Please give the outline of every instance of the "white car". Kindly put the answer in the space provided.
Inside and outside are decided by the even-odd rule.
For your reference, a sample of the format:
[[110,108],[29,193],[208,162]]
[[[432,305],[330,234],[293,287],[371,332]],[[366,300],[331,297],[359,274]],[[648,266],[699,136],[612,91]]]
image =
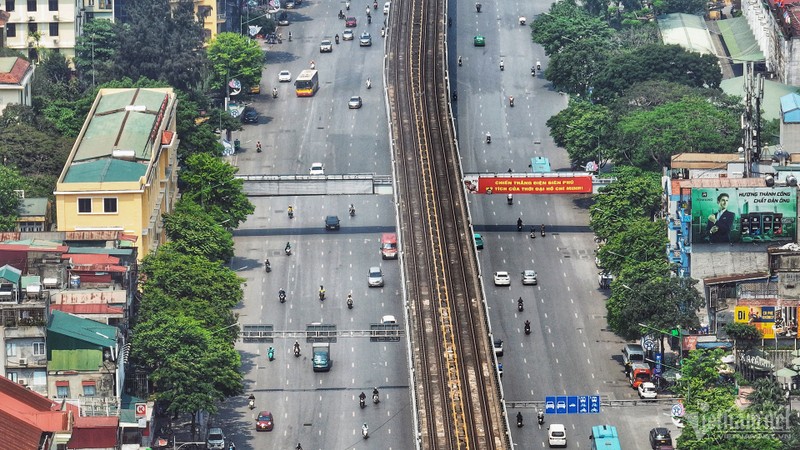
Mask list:
[[383,13],[384,15],[388,15],[389,13],[391,1],[388,1],[384,3],[383,9]]
[[354,34],[352,30],[353,29],[345,29],[343,33],[342,34],[342,39],[346,41],[347,40],[353,40],[354,38]]
[[382,315],[381,323],[384,324],[396,324],[397,322],[394,315],[384,315],[383,317]]
[[312,163],[309,173],[311,175],[324,175],[324,168],[323,164],[319,162],[314,162],[316,163]]
[[503,271],[499,271],[494,273],[493,279],[496,286],[510,286],[511,282],[510,276],[509,276],[508,272]]
[[536,285],[538,284],[536,271],[532,270],[526,270],[522,272],[522,284],[525,285]]
[[380,267],[375,266],[375,267],[369,267],[368,284],[369,287],[384,287],[384,280],[382,272]]
[[292,77],[291,73],[287,70],[284,70],[280,71],[278,76],[279,82],[291,82]]
[[643,382],[637,388],[640,399],[656,399],[657,395],[656,386],[651,382]]
[[562,424],[553,423],[548,426],[548,444],[551,448],[556,446],[563,447],[567,446],[566,430],[564,425]]

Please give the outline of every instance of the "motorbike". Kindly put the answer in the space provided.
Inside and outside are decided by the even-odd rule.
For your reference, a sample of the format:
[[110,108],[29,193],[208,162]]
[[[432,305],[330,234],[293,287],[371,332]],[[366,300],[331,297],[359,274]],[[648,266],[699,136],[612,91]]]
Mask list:
[[257,144],[257,152],[260,153],[262,152],[262,147],[260,141],[258,141]]
[[368,427],[366,423],[362,426],[362,435],[364,439],[368,439],[369,436]]
[[477,3],[475,4],[476,10],[476,12],[479,13],[481,12],[481,7],[483,6],[479,3]]
[[273,361],[274,359],[274,349],[271,347],[270,346],[267,353],[268,359],[269,361]]
[[532,225],[530,232],[530,237],[531,239],[535,239],[536,237],[536,233],[534,228]]
[[290,206],[287,211],[288,216],[291,220],[294,216],[294,214],[293,207]]
[[365,403],[366,395],[362,392],[359,397],[360,406],[362,409],[366,407],[366,401]]
[[338,44],[339,44],[339,37],[338,33],[335,37],[335,43]]
[[345,16],[344,14],[340,9],[338,16],[339,19],[342,20],[346,17]]
[[501,60],[499,66],[500,66],[500,70],[503,71],[504,71],[504,62],[505,61]]
[[512,194],[508,194],[507,197],[507,204],[509,205],[513,205],[513,196]]
[[294,355],[295,357],[299,357],[301,354],[300,347],[298,343],[295,343],[294,350]]
[[348,309],[352,309],[354,304],[352,297],[352,294],[349,294],[347,300],[347,305]]
[[371,89],[371,79],[368,78],[365,83],[367,89]]
[[385,27],[382,27],[381,30],[381,37],[385,37]]
[[486,135],[486,142],[487,144],[491,144],[491,136],[488,132]]
[[522,298],[521,296],[518,300],[518,311],[521,312],[524,310],[524,303]]
[[509,101],[510,107],[513,107],[514,105],[514,99],[512,95],[510,98],[509,96]]
[[351,205],[349,209],[349,213],[350,217],[354,217],[356,213],[355,210],[355,208]]
[[266,259],[265,264],[265,269],[266,273],[272,272],[271,271],[271,265],[268,259],[267,261]]
[[531,76],[535,77],[536,73],[536,71],[535,67],[531,67]]
[[378,404],[380,401],[379,397],[379,393],[377,389],[375,389],[373,390],[372,399],[374,404]]
[[291,42],[292,40],[292,34],[290,31],[288,34],[288,41]]
[[284,251],[286,256],[290,256],[292,253],[291,247],[290,246],[286,246]]
[[371,24],[371,15],[367,15],[367,18],[368,24]]
[[526,320],[524,327],[525,336],[526,335],[530,335],[531,333],[531,328],[530,321],[528,321]]
[[518,412],[517,417],[516,415],[517,423],[517,427],[520,428],[523,426],[523,417],[521,412]]
[[541,236],[544,237],[545,235],[545,226],[543,223],[541,226]]
[[255,407],[255,398],[253,394],[251,394],[248,398],[248,405],[249,409],[253,410]]
[[279,299],[280,303],[284,303],[286,300],[286,292],[282,289],[280,290],[279,291]]
[[461,67],[462,65],[462,58],[460,55],[458,58],[458,66]]
[[537,420],[539,425],[543,425],[544,423],[544,413],[541,411],[539,411],[537,415]]
[[458,97],[457,92],[455,91],[453,91],[452,96],[452,101],[457,101]]
[[523,223],[521,218],[518,218],[517,223],[517,231],[522,231]]
[[276,88],[275,87],[272,91],[272,98],[275,99],[278,97],[278,92]]
[[349,12],[350,8],[350,3],[348,0],[345,5],[346,6],[346,10],[348,10]]
[[536,63],[536,68],[537,70],[541,70],[541,64],[538,60]]
[[320,301],[323,301],[325,298],[325,291],[323,287],[321,286],[320,285],[319,296]]

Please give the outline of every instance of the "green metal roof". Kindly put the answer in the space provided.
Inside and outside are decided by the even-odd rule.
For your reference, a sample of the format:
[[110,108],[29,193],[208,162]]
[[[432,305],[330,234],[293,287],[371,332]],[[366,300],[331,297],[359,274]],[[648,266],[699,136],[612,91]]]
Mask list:
[[674,44],[682,46],[686,50],[702,54],[715,54],[714,48],[709,31],[702,17],[695,15],[680,13],[674,13],[658,16],[658,25],[664,44]]
[[[166,102],[170,102],[171,93],[169,89],[108,89],[99,91],[96,107],[86,121],[81,139],[76,145],[71,164],[64,178],[63,182],[112,182],[135,181],[146,171],[151,159],[153,149],[160,145],[161,134],[152,134],[159,126],[161,120],[169,120],[161,115],[162,106]],[[112,159],[112,155],[115,150],[132,151],[135,162]],[[138,164],[142,169],[135,169]]]
[[726,46],[733,62],[748,62],[752,61],[757,62],[766,60],[758,45],[755,37],[747,22],[745,17],[738,17],[722,20],[716,22],[719,28]]
[[133,254],[133,250],[131,249],[116,248],[94,247],[82,247],[78,245],[70,245],[70,250],[64,255],[75,254],[103,254],[115,256],[129,256]]
[[116,344],[116,338],[118,331],[116,327],[100,323],[92,320],[86,319],[56,310],[52,310],[50,321],[48,328],[48,332],[56,333],[71,337],[74,339],[90,343],[102,347],[114,347]]
[[4,279],[14,284],[19,284],[21,276],[21,270],[6,264],[0,268],[0,279]]
[[25,289],[32,285],[41,285],[41,280],[40,276],[36,275],[31,275],[27,276],[22,276],[21,279],[21,288]]
[[48,198],[26,198],[21,200],[18,209],[18,215],[21,217],[45,216],[47,211]]
[[[796,91],[797,87],[770,80],[764,80],[764,96],[761,104],[761,108],[765,119],[768,120],[776,119],[781,117],[781,97]],[[744,102],[744,77],[736,77],[723,80],[720,84],[720,89],[727,94],[742,97],[742,105]]]
[[146,174],[147,169],[147,165],[135,162],[118,160],[109,158],[81,163],[73,163],[64,178],[64,183],[93,182],[116,182],[137,181]]

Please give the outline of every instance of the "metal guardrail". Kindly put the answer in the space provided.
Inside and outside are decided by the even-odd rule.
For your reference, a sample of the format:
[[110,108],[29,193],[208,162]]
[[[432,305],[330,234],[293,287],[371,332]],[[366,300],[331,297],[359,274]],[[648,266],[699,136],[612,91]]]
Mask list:
[[280,175],[253,174],[251,175],[236,175],[235,178],[244,180],[246,182],[268,182],[291,181],[357,181],[381,179],[384,177],[391,179],[389,176],[381,176],[373,174],[346,174],[304,175],[300,174]]
[[[667,396],[655,399],[619,399],[621,400],[612,399],[604,394],[601,398],[601,406],[608,407],[624,407],[647,406],[671,406],[681,399],[678,397]],[[507,400],[505,403],[508,408],[512,408],[523,409],[527,408],[544,409],[545,401],[521,401]]]

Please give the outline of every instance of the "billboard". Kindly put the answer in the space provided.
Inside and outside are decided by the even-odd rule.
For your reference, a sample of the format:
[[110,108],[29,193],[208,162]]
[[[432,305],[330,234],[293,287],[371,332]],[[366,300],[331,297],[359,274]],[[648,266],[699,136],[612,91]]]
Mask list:
[[736,306],[734,314],[734,322],[739,323],[747,323],[753,325],[761,331],[763,339],[775,339],[776,309],[774,306]]
[[474,175],[465,177],[464,183],[468,191],[472,193],[491,194],[579,194],[592,193],[592,179],[591,175],[581,176],[517,176],[511,177]]
[[776,188],[692,188],[691,196],[692,230],[692,243],[744,243],[786,241],[793,241],[796,230],[797,202],[796,187],[778,187]]

